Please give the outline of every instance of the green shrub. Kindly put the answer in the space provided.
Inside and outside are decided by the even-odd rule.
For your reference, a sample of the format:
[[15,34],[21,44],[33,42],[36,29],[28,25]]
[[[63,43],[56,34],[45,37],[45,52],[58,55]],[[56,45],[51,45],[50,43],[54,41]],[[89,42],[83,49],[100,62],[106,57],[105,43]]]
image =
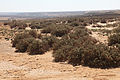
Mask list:
[[43,54],[47,51],[49,50],[49,46],[47,42],[42,42],[39,40],[34,40],[29,46],[27,51],[29,52],[29,55],[42,54]]
[[64,35],[69,33],[71,29],[71,27],[67,26],[58,26],[52,30],[51,34],[57,36],[57,37],[61,37],[64,36]]
[[71,50],[69,52],[68,57],[67,55],[68,63],[69,63],[75,66],[78,65],[80,65],[82,61],[82,55],[84,51],[84,48],[80,47],[79,48],[77,47],[73,48],[75,47],[71,48]]
[[119,50],[118,50],[115,48],[110,48],[102,44],[98,44],[98,45],[85,49],[82,55],[82,65],[93,67],[98,68],[108,68],[119,67],[120,66],[120,62],[118,61],[120,61],[120,57]]
[[70,45],[63,46],[58,49],[54,51],[53,56],[56,59],[53,59],[57,62],[65,61],[69,61],[67,62],[75,66],[77,65],[81,65],[97,68],[108,68],[119,67],[120,65],[120,55],[119,50],[118,50],[115,48],[110,48],[102,44],[95,45],[91,45],[87,44],[89,45],[77,46],[79,47],[69,46]]
[[114,35],[109,36],[108,40],[108,44],[109,46],[117,44],[117,43],[120,44],[120,34],[112,34]]
[[44,36],[46,37],[42,37],[42,41],[45,42],[47,42],[50,47],[51,48],[54,46],[52,45],[58,41],[58,39],[54,36]]
[[19,29],[25,29],[27,26],[27,24],[21,21],[18,21],[14,20],[8,23],[8,26],[9,24],[11,28],[16,28],[17,27]]
[[38,35],[36,30],[30,30],[29,33],[32,37],[37,38],[38,36]]
[[120,33],[120,27],[113,29],[113,32],[118,33]]
[[41,39],[42,37],[42,35],[41,34],[37,34],[38,39]]
[[30,24],[30,27],[33,29],[41,29],[42,27],[40,24],[40,23],[35,22],[37,23],[33,22]]
[[51,33],[51,31],[55,28],[53,26],[50,26],[43,28],[44,29],[40,32],[43,33]]
[[117,48],[105,46],[106,45],[99,43],[100,44],[96,44],[98,41],[88,35],[88,31],[87,33],[86,29],[79,29],[81,30],[75,29],[73,33],[63,36],[61,40],[57,41],[53,46],[53,51],[54,49],[53,53],[54,61],[58,62],[65,61],[66,61],[71,64],[75,66],[77,65],[81,65],[86,66],[97,68],[108,68],[119,67],[120,65],[120,52]]
[[21,40],[27,38],[32,38],[32,36],[30,34],[26,33],[20,33],[19,35],[18,33],[12,41],[12,47],[16,47],[16,43],[17,45],[20,41]]
[[53,57],[54,57],[54,61],[57,62],[62,62],[66,61],[68,56],[68,52],[74,47],[67,45],[65,46],[63,46],[56,50],[54,50]]
[[28,47],[31,42],[32,44],[32,41],[36,39],[32,38],[26,38],[21,40],[20,39],[20,43],[19,41],[17,45],[16,43],[16,48],[18,52],[26,52]]
[[107,23],[107,21],[103,19],[102,21],[101,19],[101,23]]
[[78,26],[79,26],[79,22],[74,22],[69,25],[75,27]]

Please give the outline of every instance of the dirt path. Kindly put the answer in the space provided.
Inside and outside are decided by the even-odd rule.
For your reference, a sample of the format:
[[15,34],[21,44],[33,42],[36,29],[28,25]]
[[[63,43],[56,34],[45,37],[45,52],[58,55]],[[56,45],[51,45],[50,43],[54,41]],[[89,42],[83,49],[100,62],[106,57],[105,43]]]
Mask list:
[[15,49],[11,48],[11,45],[9,41],[1,40],[0,41],[0,80],[120,80],[120,68],[112,69],[106,70],[108,69],[96,69],[80,66],[72,67],[74,66],[64,63],[57,63],[53,62],[52,51],[46,52],[46,54],[42,55],[37,55],[31,56],[26,54],[28,53],[14,53]]

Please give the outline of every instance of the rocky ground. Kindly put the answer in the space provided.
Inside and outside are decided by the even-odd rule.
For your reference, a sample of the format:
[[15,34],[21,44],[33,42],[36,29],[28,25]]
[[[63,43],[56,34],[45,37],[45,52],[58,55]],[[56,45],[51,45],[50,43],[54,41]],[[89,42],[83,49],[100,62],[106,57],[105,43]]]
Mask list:
[[74,67],[71,65],[64,63],[57,63],[53,62],[52,51],[46,52],[45,54],[41,55],[35,55],[31,56],[26,53],[14,53],[15,49],[11,47],[11,45],[10,41],[7,41],[3,39],[1,39],[0,42],[0,80],[120,80],[120,68],[110,69],[96,69],[87,67],[79,66]]

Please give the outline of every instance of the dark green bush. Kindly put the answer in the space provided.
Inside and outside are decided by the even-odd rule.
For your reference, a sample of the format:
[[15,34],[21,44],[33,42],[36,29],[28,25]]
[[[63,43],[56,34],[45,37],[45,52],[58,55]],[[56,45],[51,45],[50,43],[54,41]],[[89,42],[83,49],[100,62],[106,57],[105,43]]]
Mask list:
[[51,33],[54,28],[53,26],[50,26],[43,28],[44,29],[40,32],[43,33]]
[[120,34],[114,34],[110,36],[109,36],[108,40],[108,44],[109,46],[117,44],[120,44]]
[[82,54],[82,65],[93,67],[98,68],[106,68],[119,67],[120,65],[120,61],[119,63],[120,57],[119,50],[118,50],[115,48],[110,48],[102,44],[97,44],[99,45],[95,45],[91,47],[88,47],[86,50],[85,48]]
[[69,33],[71,29],[71,27],[69,26],[64,26],[60,25],[62,26],[58,26],[53,29],[51,33],[53,35],[58,36],[56,37],[60,37],[64,36],[64,35]]
[[120,51],[116,48],[113,47],[111,48],[100,43],[101,44],[96,44],[97,42],[95,39],[89,36],[87,31],[85,30],[87,29],[78,30],[77,28],[73,33],[63,36],[61,40],[58,41],[54,44],[53,49],[54,50],[53,53],[54,61],[58,62],[65,61],[66,61],[71,64],[76,66],[77,65],[81,65],[97,68],[108,68],[119,67],[120,65]]
[[75,27],[78,26],[79,26],[79,22],[74,22],[69,25]]
[[8,23],[8,26],[9,24],[11,28],[16,28],[17,27],[19,29],[25,29],[27,26],[27,24],[21,21],[19,21],[13,20],[13,21]]
[[67,45],[65,46],[63,46],[58,49],[54,51],[53,56],[55,58],[54,61],[57,62],[61,62],[66,61],[68,56],[68,52],[74,47]]
[[42,33],[50,33],[55,36],[59,37],[63,37],[62,36],[69,33],[71,29],[71,27],[70,26],[62,25],[58,25],[54,26],[56,25],[53,25],[43,28]]
[[36,30],[30,30],[29,33],[32,37],[37,38],[38,36],[38,35]]
[[16,43],[17,45],[20,41],[21,40],[27,38],[32,38],[32,36],[30,34],[26,33],[20,33],[19,35],[18,33],[12,41],[12,47],[16,47]]
[[120,27],[113,29],[113,32],[118,33],[120,33]]
[[42,37],[42,35],[41,34],[37,34],[38,39],[41,39]]
[[43,54],[47,51],[49,50],[49,46],[47,42],[43,42],[39,40],[35,40],[29,45],[28,49],[29,55]]
[[58,41],[58,39],[54,36],[44,36],[43,38],[42,36],[42,41],[45,42],[47,42],[50,47],[51,48],[54,46],[52,45]]
[[33,38],[26,38],[21,40],[20,39],[20,43],[19,41],[17,45],[16,43],[16,48],[18,52],[26,52],[29,45],[30,43],[31,45],[32,41],[36,40]]
[[36,22],[32,22],[30,25],[31,28],[34,29],[41,29],[42,28],[41,24]]
[[67,62],[69,63],[76,66],[77,65],[81,65],[97,68],[108,68],[119,67],[120,65],[120,54],[119,50],[118,50],[115,48],[110,48],[102,44],[94,45],[89,45],[89,44],[85,46],[80,46],[76,47],[75,45],[75,47],[73,46],[67,47],[70,45],[63,46],[58,49],[54,51],[53,56],[56,59],[53,59],[57,62],[65,61],[69,61]]
[[101,19],[101,23],[107,23],[107,21],[103,19],[102,21]]

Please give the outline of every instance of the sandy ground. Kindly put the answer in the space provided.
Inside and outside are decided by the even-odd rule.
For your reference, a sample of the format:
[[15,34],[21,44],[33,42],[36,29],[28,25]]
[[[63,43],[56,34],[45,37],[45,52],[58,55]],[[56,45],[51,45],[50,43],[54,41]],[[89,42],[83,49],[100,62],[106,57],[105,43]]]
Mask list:
[[[92,34],[90,36],[94,37],[95,39],[103,43],[107,44],[108,42],[108,36],[103,35],[101,32],[93,32],[92,30]],[[117,27],[101,27],[103,28],[97,27],[93,27],[93,25],[90,25],[85,27],[90,30],[95,29],[102,30],[103,29],[108,30],[112,30],[116,28]],[[101,24],[100,22],[99,24]],[[112,22],[111,23],[112,25]],[[109,22],[109,24],[110,24],[110,23]],[[106,23],[106,25],[107,25],[107,24]]]
[[120,68],[110,69],[96,69],[87,67],[79,66],[74,67],[71,65],[64,63],[57,63],[53,62],[52,51],[46,52],[45,54],[41,55],[35,55],[31,56],[26,53],[14,53],[15,49],[11,47],[10,41],[6,41],[3,39],[1,40],[0,41],[0,80],[120,80]]
[[90,36],[94,37],[95,39],[103,43],[107,44],[108,42],[108,36],[104,36],[98,32],[92,32],[92,34]]
[[101,29],[112,30],[116,28],[117,27],[91,27],[94,25],[89,25],[91,26],[87,26],[85,27],[91,30],[92,29],[100,29],[103,30]]

